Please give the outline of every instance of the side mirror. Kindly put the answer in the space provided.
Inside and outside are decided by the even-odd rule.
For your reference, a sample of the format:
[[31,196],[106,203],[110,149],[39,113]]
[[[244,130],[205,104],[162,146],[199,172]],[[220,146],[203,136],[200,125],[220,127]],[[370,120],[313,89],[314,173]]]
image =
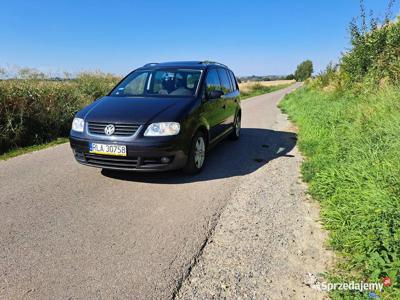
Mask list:
[[208,97],[206,98],[211,99],[217,99],[221,97],[223,94],[224,96],[224,92],[220,90],[213,90],[208,93]]

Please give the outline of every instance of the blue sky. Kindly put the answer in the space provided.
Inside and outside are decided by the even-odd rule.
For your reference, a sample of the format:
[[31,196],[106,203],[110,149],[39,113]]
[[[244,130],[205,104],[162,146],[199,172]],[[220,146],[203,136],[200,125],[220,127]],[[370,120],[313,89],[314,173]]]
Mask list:
[[[324,68],[331,60],[335,61],[348,46],[347,26],[352,17],[359,15],[359,0],[321,0],[253,1],[225,0],[187,1],[170,0],[137,1],[120,0],[110,1],[48,0],[28,1],[15,0],[0,2],[1,15],[0,20],[0,66],[11,68],[15,66],[31,67],[56,73],[63,71],[76,72],[84,70],[99,70],[120,74],[124,74],[137,67],[149,62],[156,62],[176,60],[214,60],[227,64],[239,75],[287,74],[293,72],[297,64],[303,60],[310,59],[314,62],[316,71]],[[366,6],[383,16],[387,0],[366,0]],[[399,12],[399,5],[396,4],[394,11]]]

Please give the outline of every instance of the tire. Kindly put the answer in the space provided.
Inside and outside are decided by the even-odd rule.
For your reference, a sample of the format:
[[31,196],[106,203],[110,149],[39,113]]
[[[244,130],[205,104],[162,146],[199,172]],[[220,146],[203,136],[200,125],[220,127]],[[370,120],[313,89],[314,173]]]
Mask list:
[[204,166],[206,157],[206,142],[205,135],[202,131],[198,131],[192,140],[188,159],[186,166],[183,168],[183,172],[184,172],[188,174],[195,174],[200,173]]
[[240,138],[241,122],[241,115],[242,114],[238,113],[235,119],[234,125],[233,127],[233,131],[230,136],[230,139],[233,140],[238,140]]

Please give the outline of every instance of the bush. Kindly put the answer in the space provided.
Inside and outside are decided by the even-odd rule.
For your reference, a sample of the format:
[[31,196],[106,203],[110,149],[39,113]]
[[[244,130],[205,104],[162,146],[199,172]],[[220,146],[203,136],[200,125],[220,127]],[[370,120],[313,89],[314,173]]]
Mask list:
[[368,77],[373,80],[373,83],[378,84],[381,79],[386,78],[392,83],[398,83],[400,78],[400,25],[399,21],[387,24],[370,32],[354,37],[352,42],[353,46],[352,50],[343,56],[341,66],[345,72],[349,73],[354,82],[359,82]]
[[120,79],[110,74],[105,74],[100,72],[88,73],[90,72],[85,72],[79,74],[76,79],[77,84],[79,89],[83,95],[85,95],[94,100],[109,93],[111,89],[112,89]]
[[51,141],[59,137],[67,136],[69,132],[72,119],[75,113],[83,107],[102,95],[105,95],[115,84],[119,79],[108,75],[101,76],[98,74],[84,74],[79,76],[77,80],[56,81],[31,79],[21,80],[20,79],[0,81],[0,154],[17,147],[28,146]]

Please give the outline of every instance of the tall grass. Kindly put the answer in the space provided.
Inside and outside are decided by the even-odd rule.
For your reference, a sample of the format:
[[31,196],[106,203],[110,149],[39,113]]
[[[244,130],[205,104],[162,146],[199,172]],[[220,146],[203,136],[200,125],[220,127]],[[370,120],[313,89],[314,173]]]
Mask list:
[[[303,178],[309,183],[309,193],[321,202],[321,213],[324,225],[329,231],[330,245],[338,254],[339,260],[335,270],[330,274],[332,281],[348,282],[352,280],[368,282],[378,282],[387,275],[393,283],[380,294],[384,299],[400,299],[400,101],[400,19],[391,22],[388,16],[379,27],[377,19],[371,18],[369,28],[364,7],[361,1],[361,26],[354,21],[350,25],[352,48],[344,54],[338,65],[329,65],[324,72],[308,83],[307,87],[290,95],[282,102],[281,107],[299,125],[299,147],[306,157],[302,167]],[[369,299],[368,293],[336,291],[332,293],[333,298],[362,299]],[[389,8],[393,5],[393,1],[389,1]]]
[[[400,277],[400,203],[400,87],[393,87],[385,89],[374,95],[365,94],[361,95],[350,92],[326,92],[305,88],[290,95],[282,102],[281,107],[299,127],[299,147],[307,158],[302,167],[303,178],[309,183],[309,193],[321,202],[321,214],[325,228],[330,231],[330,246],[338,252],[341,259],[332,280],[360,280],[378,282],[385,276],[390,276],[394,286],[385,289],[383,295],[389,298],[400,299]],[[350,296],[363,298],[363,294],[337,292],[334,297]]]
[[59,137],[67,136],[69,131],[72,119],[75,113],[84,106],[90,103],[100,96],[107,94],[119,79],[113,76],[99,73],[82,73],[74,80],[55,81],[40,79],[17,79],[0,81],[0,155],[11,149],[21,147],[45,143],[53,140]]

